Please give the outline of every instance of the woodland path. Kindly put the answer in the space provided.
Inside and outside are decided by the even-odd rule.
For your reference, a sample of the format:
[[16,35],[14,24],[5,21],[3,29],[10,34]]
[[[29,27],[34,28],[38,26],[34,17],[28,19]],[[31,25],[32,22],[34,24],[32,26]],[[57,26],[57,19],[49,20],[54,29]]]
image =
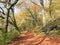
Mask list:
[[35,36],[33,33],[27,32],[26,31],[25,36],[22,36],[18,38],[14,38],[13,40],[15,40],[11,43],[7,45],[60,45],[60,37],[58,37],[50,39],[47,38],[45,34],[44,36],[44,34]]

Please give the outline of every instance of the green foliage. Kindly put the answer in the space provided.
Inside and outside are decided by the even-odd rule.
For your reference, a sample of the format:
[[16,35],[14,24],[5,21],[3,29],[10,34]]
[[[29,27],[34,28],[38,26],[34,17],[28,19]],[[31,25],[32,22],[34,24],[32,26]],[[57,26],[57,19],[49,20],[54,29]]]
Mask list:
[[[53,23],[53,20],[52,21],[51,23],[47,21],[48,24],[41,30],[41,29],[40,29],[42,27],[43,24],[43,22],[41,17],[42,17],[42,14],[38,14],[38,13],[42,13],[42,8],[46,8],[44,7],[44,4],[43,4],[44,2],[43,2],[44,0],[40,0],[40,3],[42,7],[41,7],[41,11],[38,12],[37,10],[36,11],[32,9],[32,10],[30,8],[26,9],[27,11],[23,11],[23,13],[22,14],[20,13],[21,14],[19,18],[16,18],[17,20],[20,20],[18,26],[16,25],[16,22],[18,23],[18,21],[15,21],[15,18],[13,18],[14,16],[12,16],[12,13],[15,13],[13,11],[10,11],[10,16],[11,18],[10,17],[8,21],[12,21],[9,23],[9,27],[11,27],[10,24],[12,25],[12,28],[15,28],[16,26],[19,27],[20,30],[19,30],[20,32],[23,32],[23,31],[31,31],[32,32],[34,28],[37,26],[40,26],[40,28],[39,29],[36,29],[36,31],[33,32],[37,35],[41,34],[41,33],[46,33],[47,31],[50,31],[48,35],[49,37],[57,37],[57,36],[60,36],[60,29],[57,30],[57,29],[54,28],[52,31],[51,28],[57,25],[58,27],[60,27],[60,18],[54,21]],[[14,37],[17,37],[20,36],[19,32],[17,30],[14,29],[14,30],[11,30],[11,28],[8,29],[11,30],[11,31],[8,32],[5,34],[5,33],[3,33],[5,30],[4,30],[5,27],[4,27],[4,25],[2,25],[0,26],[0,44],[3,44],[5,41],[7,44],[8,42],[12,42],[12,40]],[[50,13],[53,13],[51,14],[52,17],[55,17],[51,19],[57,18],[52,15],[58,15],[60,13],[60,11],[57,10],[60,10],[60,8],[59,8],[60,6],[59,7],[57,6],[55,7],[55,4],[54,3],[52,3],[52,0],[49,0],[49,1],[51,4],[50,5],[48,4],[49,6],[48,6],[49,8],[46,9],[47,11],[45,13],[47,14],[48,17],[49,13],[46,13],[50,11]],[[21,4],[25,3],[25,2],[22,2],[21,3],[19,2],[14,6],[18,8],[19,6],[21,6]],[[4,20],[5,21],[4,19],[3,20],[2,19],[0,19],[1,22],[0,22],[0,24],[5,24]],[[36,3],[32,2],[33,4],[35,4],[35,5],[40,6],[37,4]],[[19,18],[21,18],[21,19],[25,19],[21,22],[21,20]],[[10,5],[7,4],[6,6],[9,7]],[[34,7],[35,10],[37,7]],[[45,32],[42,32],[43,29]],[[5,18],[5,16],[2,15]],[[50,20],[50,18],[48,18]],[[21,16],[21,15],[23,15]],[[39,15],[41,15],[39,16]],[[48,20],[46,19],[46,20]],[[13,26],[15,26],[13,27]],[[1,27],[3,27],[1,28]],[[1,0],[2,1],[2,0]],[[46,6],[47,6],[47,5]],[[33,8],[33,7],[32,7]],[[58,8],[58,9],[57,9]],[[56,12],[55,12],[56,11]],[[5,12],[4,12],[5,13]],[[11,13],[12,12],[12,13]],[[14,15],[14,14],[13,14]],[[46,16],[45,17],[46,17]],[[59,17],[59,16],[58,16]],[[2,21],[1,20],[2,20]],[[20,23],[21,22],[21,23]],[[20,31],[21,30],[21,31]]]
[[11,31],[7,33],[6,34],[6,38],[5,39],[7,43],[10,42],[12,42],[12,38],[20,36],[19,35],[17,31]]
[[53,30],[51,36],[55,37],[60,36],[60,30]]
[[49,38],[56,37],[60,37],[60,30],[54,30],[48,35],[46,36]]
[[[12,42],[12,40],[14,37],[18,37],[19,35],[18,32],[13,30],[12,31],[8,32],[5,34],[0,30],[0,44],[4,44],[4,41],[5,41],[5,43],[9,43],[9,42]],[[5,35],[5,36],[4,36]]]
[[0,44],[4,43],[3,42],[3,37],[1,29],[0,31]]

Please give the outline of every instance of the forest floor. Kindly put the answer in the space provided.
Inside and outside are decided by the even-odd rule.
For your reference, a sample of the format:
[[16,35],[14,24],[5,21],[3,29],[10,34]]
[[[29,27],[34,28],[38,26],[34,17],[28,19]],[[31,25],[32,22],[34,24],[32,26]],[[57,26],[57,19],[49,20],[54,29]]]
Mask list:
[[18,38],[14,38],[12,43],[7,44],[10,45],[60,45],[60,37],[56,37],[51,39],[47,38],[45,34],[37,35],[37,36],[32,33],[28,32],[27,33],[26,31],[25,36],[22,36]]

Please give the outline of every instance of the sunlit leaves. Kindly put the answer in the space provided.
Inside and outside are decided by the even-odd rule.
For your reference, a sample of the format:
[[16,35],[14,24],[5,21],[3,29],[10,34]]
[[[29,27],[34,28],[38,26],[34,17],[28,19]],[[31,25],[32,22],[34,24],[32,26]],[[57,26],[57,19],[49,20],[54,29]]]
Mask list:
[[27,18],[27,16],[29,13],[26,9],[25,11],[19,12],[16,16],[16,20],[18,25],[21,26],[24,22],[25,24],[25,18]]
[[32,10],[40,10],[42,8],[40,6],[34,5],[29,8]]
[[24,18],[27,14],[28,15],[29,12],[25,10],[26,11],[22,11],[17,14],[20,19]]

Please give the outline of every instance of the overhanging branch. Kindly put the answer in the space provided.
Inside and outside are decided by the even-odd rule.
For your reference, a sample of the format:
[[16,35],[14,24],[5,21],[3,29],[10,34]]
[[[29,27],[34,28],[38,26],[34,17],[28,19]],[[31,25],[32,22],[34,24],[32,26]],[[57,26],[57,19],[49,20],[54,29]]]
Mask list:
[[0,13],[4,14],[5,15],[4,11],[0,6],[0,9],[3,11],[0,11]]
[[9,8],[10,9],[19,1],[17,0],[12,4],[11,5]]
[[[9,17],[10,9],[13,9],[11,8],[15,6],[14,5],[19,1],[17,0],[12,4],[11,5],[7,10],[7,14],[6,21],[6,29],[5,34],[7,32],[8,28],[8,27],[9,19],[8,21]],[[15,25],[15,27],[16,27],[16,26]]]

